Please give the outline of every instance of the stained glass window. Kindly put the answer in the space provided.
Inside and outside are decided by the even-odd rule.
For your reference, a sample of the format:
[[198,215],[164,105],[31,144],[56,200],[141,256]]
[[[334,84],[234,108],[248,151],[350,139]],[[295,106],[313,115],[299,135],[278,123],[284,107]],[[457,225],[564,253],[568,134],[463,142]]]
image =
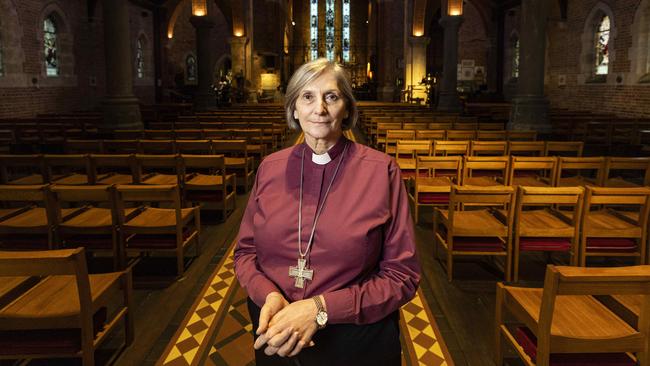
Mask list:
[[196,58],[192,55],[188,55],[186,58],[186,70],[187,80],[190,81],[195,81],[197,77]]
[[350,0],[343,0],[342,15],[343,13],[342,30],[342,53],[344,62],[350,62]]
[[57,31],[56,22],[51,15],[44,20],[44,26],[43,30],[44,34],[44,50],[46,73],[47,76],[55,76],[59,75],[59,65],[57,53]]
[[595,71],[596,75],[604,75],[608,74],[609,56],[608,47],[609,43],[610,31],[610,20],[608,16],[603,16],[596,33],[595,52],[596,59],[595,60]]
[[326,27],[325,41],[326,49],[326,58],[331,61],[334,60],[335,27],[334,29],[335,15],[334,0],[326,0],[326,11],[325,15]]
[[314,60],[318,58],[318,0],[311,0],[310,15],[310,46],[311,60]]
[[142,38],[138,38],[136,42],[136,73],[138,78],[144,78],[144,68],[145,64],[144,59],[144,47]]
[[520,44],[519,39],[515,39],[513,43],[512,50],[512,72],[511,74],[512,78],[517,78],[519,75],[520,53]]

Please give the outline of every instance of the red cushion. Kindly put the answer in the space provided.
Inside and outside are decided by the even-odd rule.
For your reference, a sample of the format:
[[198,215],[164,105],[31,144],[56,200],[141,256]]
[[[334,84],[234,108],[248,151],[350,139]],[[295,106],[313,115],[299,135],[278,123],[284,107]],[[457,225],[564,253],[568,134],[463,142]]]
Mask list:
[[[0,355],[39,354],[74,353],[78,352],[81,348],[81,334],[80,329],[46,329],[43,330],[0,331]],[[107,311],[106,307],[102,307],[93,315],[93,330],[95,335],[99,332],[103,330],[107,317]]]
[[475,251],[496,252],[500,252],[505,250],[504,245],[499,238],[493,237],[453,237],[453,251]]
[[[135,234],[127,239],[127,243],[126,244],[127,248],[144,249],[172,249],[177,247],[176,234]],[[183,234],[183,241],[185,241],[194,231],[188,228]]]
[[449,193],[434,193],[428,192],[426,193],[418,193],[418,203],[423,204],[449,204]]
[[[624,353],[563,353],[561,354],[551,354],[550,359],[550,366],[594,366],[598,365],[617,366],[634,366],[635,364],[631,358]],[[516,340],[526,353],[535,363],[536,359],[536,337],[528,328],[520,327],[516,331],[515,336]]]
[[571,250],[571,240],[566,238],[544,237],[521,237],[519,245],[520,251],[563,251],[565,252]]
[[633,252],[637,251],[637,242],[635,239],[627,238],[587,238],[587,251],[612,252]]

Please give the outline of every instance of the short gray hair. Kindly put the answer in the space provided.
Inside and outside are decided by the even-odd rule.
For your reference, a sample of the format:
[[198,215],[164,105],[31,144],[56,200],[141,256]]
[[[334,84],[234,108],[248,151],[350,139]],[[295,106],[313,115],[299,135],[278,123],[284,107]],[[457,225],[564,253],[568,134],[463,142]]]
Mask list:
[[342,121],[342,130],[346,130],[350,129],[356,125],[358,118],[358,112],[357,105],[349,79],[347,74],[343,67],[337,63],[324,58],[320,58],[304,64],[295,71],[288,84],[285,96],[285,110],[288,127],[294,130],[300,130],[300,124],[294,117],[295,106],[301,90],[311,82],[327,72],[332,72],[336,78],[338,87],[342,94],[346,107],[348,113],[348,117]]

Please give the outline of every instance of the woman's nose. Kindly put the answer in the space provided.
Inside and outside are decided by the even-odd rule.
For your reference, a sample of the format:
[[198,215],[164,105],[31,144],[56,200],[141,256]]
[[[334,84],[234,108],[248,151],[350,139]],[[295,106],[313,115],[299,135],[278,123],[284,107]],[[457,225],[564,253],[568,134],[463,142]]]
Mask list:
[[315,107],[315,112],[319,114],[327,113],[326,104],[324,100],[318,100]]

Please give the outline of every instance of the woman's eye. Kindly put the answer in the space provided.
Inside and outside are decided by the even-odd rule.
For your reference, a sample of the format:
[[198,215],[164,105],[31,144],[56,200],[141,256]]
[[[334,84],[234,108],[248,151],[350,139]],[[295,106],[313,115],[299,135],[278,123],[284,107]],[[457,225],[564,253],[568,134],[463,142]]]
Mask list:
[[313,98],[311,94],[303,94],[302,98],[306,101],[311,101]]
[[335,102],[340,98],[336,95],[334,94],[330,94],[326,96],[326,101],[329,102]]

